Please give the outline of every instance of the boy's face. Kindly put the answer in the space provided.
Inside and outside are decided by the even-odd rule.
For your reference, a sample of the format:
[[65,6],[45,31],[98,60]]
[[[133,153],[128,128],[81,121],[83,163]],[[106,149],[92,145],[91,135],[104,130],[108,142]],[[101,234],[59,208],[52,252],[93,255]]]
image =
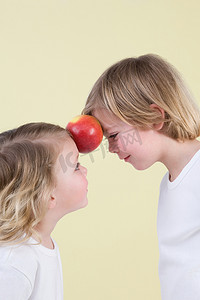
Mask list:
[[77,148],[73,140],[69,137],[64,146],[63,151],[59,155],[55,167],[55,171],[57,183],[55,188],[53,192],[53,198],[55,198],[56,206],[55,205],[56,211],[60,214],[59,218],[66,214],[84,207],[88,204],[87,196],[87,192],[88,182],[86,178],[87,173],[87,169],[78,163],[78,157],[79,153]]
[[105,109],[95,109],[92,114],[92,115],[98,119],[103,129],[104,135],[109,141],[109,151],[112,153],[117,153],[118,157],[133,165],[136,169],[141,170],[147,169],[149,167],[157,161],[159,161],[161,153],[160,152],[160,139],[161,135],[158,131],[150,129],[148,130],[142,130],[135,127],[124,122],[112,113]]

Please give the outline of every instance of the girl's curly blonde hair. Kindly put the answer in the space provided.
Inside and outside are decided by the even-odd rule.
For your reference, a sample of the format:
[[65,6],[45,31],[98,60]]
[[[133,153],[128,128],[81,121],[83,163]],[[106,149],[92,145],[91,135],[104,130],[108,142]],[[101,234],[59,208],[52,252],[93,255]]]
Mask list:
[[6,244],[10,243],[14,244],[27,241],[33,234],[39,236],[35,228],[44,216],[48,208],[48,201],[52,190],[55,185],[54,166],[58,156],[61,151],[65,141],[71,136],[69,132],[59,126],[46,123],[29,123],[12,130],[7,131],[0,134],[0,244]]
[[[164,122],[162,133],[176,140],[191,140],[197,138],[200,134],[200,111],[184,81],[176,68],[159,56],[154,54],[148,54],[133,58],[126,58],[116,63],[107,69],[99,78],[94,85],[88,97],[85,107],[82,112],[82,114],[92,115],[95,109],[104,108],[118,117],[123,121],[138,128],[147,129],[152,128],[153,124],[157,124]],[[155,104],[162,108],[165,112],[164,120],[157,109],[151,109],[151,104]]]

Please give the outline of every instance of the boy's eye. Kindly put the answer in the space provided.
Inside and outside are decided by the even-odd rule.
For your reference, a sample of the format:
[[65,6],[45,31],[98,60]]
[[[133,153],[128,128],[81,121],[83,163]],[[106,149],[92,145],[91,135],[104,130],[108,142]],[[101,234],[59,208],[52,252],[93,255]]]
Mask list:
[[78,162],[76,165],[75,171],[78,170],[79,170],[80,163]]
[[108,137],[114,139],[118,134],[117,132],[116,134],[111,135]]

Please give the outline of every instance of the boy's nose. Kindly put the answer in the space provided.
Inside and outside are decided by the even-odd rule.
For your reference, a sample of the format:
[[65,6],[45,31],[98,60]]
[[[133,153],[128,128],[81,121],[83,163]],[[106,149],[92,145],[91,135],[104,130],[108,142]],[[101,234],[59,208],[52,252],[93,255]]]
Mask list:
[[118,149],[117,145],[113,142],[110,142],[109,140],[109,152],[114,153],[118,153]]

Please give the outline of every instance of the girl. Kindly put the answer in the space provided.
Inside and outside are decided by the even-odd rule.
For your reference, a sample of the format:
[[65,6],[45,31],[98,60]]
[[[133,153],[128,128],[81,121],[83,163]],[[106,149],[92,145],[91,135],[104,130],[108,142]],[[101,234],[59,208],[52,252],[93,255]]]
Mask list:
[[0,299],[13,300],[37,299],[46,300],[63,300],[63,288],[61,262],[58,247],[55,241],[51,238],[51,234],[57,222],[66,214],[87,206],[87,170],[77,162],[78,156],[78,150],[69,132],[59,126],[43,123],[30,123],[0,134]]
[[162,300],[195,300],[200,299],[200,198],[199,194],[200,172],[200,142],[196,139],[200,134],[200,112],[179,73],[173,66],[157,55],[148,54],[135,58],[123,59],[106,70],[96,82],[89,95],[84,109],[82,113],[92,115],[98,119],[109,142],[109,151],[116,154],[138,170],[145,170],[158,161],[164,164],[168,170],[161,182],[158,210],[157,226],[160,256],[159,271]]

